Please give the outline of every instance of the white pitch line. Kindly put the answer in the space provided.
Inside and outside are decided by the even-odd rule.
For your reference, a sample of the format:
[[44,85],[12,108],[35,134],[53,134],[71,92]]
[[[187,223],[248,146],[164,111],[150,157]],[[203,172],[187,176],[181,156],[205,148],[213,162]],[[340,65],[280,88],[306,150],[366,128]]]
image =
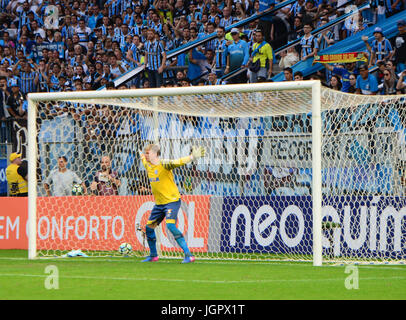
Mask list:
[[[332,282],[337,281],[341,282],[344,280],[341,278],[311,279],[269,279],[247,280],[212,280],[190,279],[192,280],[184,279],[164,279],[148,278],[144,277],[140,278],[122,277],[108,277],[86,276],[63,276],[59,275],[59,278],[64,279],[96,280],[130,281],[146,281],[169,282],[184,282],[199,283],[222,284],[230,284],[253,283],[274,283],[278,282],[282,283],[299,282],[305,283],[306,282]],[[361,277],[359,281],[394,280],[406,280],[406,277],[367,277],[365,278]],[[11,273],[9,274],[0,274],[0,277],[31,277],[44,278],[50,275],[28,274],[15,274]]]
[[[141,257],[130,257],[126,258],[118,257],[112,258],[90,257],[76,257],[72,258],[64,257],[42,257],[38,259],[34,260],[28,260],[28,258],[14,257],[0,257],[0,260],[32,261],[36,261],[41,262],[41,261],[70,262],[107,262],[130,263],[137,263],[141,261]],[[312,266],[311,262],[293,263],[289,261],[282,262],[269,260],[270,261],[252,261],[234,260],[236,261],[228,260],[219,260],[201,259],[197,259],[194,264],[210,264],[239,265],[284,265],[288,264],[292,266],[307,266],[311,267]],[[181,262],[183,258],[164,258],[160,259],[158,263],[176,263],[177,261]]]
[[[199,259],[201,260],[196,260],[194,264],[226,265],[256,265],[279,266],[284,266],[289,265],[289,267],[313,267],[312,262],[298,262],[294,263],[290,261],[281,262],[273,261],[244,261],[238,260],[234,261],[228,260],[220,261],[205,259]],[[44,257],[32,261],[46,262],[52,261],[59,262],[107,262],[130,263],[138,264],[141,260],[135,260],[138,259],[133,257],[125,258],[118,257],[112,258],[90,257],[70,258],[64,257]],[[402,264],[364,264],[352,264],[362,269],[374,269],[397,270],[406,271],[406,265]],[[0,260],[30,261],[28,258],[16,257],[0,257]],[[351,264],[331,264],[326,263],[322,267],[330,267],[341,268]],[[158,263],[176,263],[176,261],[181,261],[180,257],[179,259],[160,259]]]

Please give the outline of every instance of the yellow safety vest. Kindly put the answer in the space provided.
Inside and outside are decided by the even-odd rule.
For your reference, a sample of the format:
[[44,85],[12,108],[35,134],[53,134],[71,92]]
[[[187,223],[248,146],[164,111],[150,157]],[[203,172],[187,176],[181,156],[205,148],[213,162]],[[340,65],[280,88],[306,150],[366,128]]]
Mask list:
[[9,193],[11,196],[15,196],[20,194],[23,193],[27,193],[28,191],[28,184],[26,180],[19,174],[18,174],[17,170],[19,166],[16,164],[11,164],[7,167],[6,171],[6,175],[8,183],[9,189]]

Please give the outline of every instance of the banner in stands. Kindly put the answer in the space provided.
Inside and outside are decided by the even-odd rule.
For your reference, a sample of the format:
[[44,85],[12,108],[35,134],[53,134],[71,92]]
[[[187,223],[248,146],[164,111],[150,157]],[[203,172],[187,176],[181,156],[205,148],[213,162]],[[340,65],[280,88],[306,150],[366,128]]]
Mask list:
[[363,62],[367,62],[368,60],[364,52],[350,52],[348,53],[329,54],[321,55],[316,55],[314,58],[314,63],[345,63],[358,62],[362,61]]

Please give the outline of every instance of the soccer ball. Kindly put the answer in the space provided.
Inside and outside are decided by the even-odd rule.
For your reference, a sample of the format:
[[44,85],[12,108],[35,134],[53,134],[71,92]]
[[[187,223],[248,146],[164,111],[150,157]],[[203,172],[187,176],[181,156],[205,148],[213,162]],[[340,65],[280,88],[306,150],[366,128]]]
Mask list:
[[83,189],[82,185],[78,184],[74,184],[72,187],[72,194],[75,195],[83,195]]
[[127,255],[131,253],[132,252],[132,248],[131,244],[127,243],[122,243],[119,248],[119,250],[120,254],[125,255]]

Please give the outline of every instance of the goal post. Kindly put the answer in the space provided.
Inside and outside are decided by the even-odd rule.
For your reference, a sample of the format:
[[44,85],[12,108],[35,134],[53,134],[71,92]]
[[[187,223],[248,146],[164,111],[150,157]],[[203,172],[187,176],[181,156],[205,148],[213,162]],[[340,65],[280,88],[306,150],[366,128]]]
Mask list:
[[37,230],[36,226],[37,224],[36,213],[37,191],[37,178],[36,174],[37,152],[37,141],[36,137],[37,133],[36,123],[37,113],[37,107],[35,102],[28,97],[28,144],[27,152],[28,166],[28,213],[29,228],[28,229],[28,258],[33,259],[37,257],[37,248],[36,244],[37,234]]
[[[347,94],[321,87],[319,80],[292,82],[122,90],[46,93],[32,93],[28,95],[29,107],[29,259],[46,256],[63,256],[71,250],[81,250],[90,256],[117,256],[119,244],[125,241],[133,246],[133,256],[145,255],[148,249],[142,230],[154,202],[148,187],[149,183],[137,152],[152,141],[160,144],[163,158],[173,159],[188,155],[193,145],[203,145],[208,152],[205,158],[174,170],[174,178],[182,196],[182,204],[178,217],[178,225],[194,255],[202,259],[228,259],[310,261],[317,267],[324,262],[352,261],[404,261],[406,241],[402,176],[405,153],[403,110],[405,96],[363,96]],[[50,178],[58,171],[58,159],[61,155],[67,158],[66,166],[87,189],[87,194],[76,196],[66,189],[62,195],[53,189],[55,181]],[[175,258],[183,254],[163,223],[160,230],[158,249],[162,257]],[[99,177],[102,166],[101,159],[107,156],[118,182],[115,186]],[[46,182],[50,185],[51,197],[43,189]],[[103,194],[108,188],[112,193]]]
[[322,179],[321,174],[322,170],[321,149],[322,126],[321,115],[321,83],[318,81],[311,86],[312,94],[312,170],[313,175],[312,180],[312,188],[313,224],[313,266],[322,266],[322,186]]

